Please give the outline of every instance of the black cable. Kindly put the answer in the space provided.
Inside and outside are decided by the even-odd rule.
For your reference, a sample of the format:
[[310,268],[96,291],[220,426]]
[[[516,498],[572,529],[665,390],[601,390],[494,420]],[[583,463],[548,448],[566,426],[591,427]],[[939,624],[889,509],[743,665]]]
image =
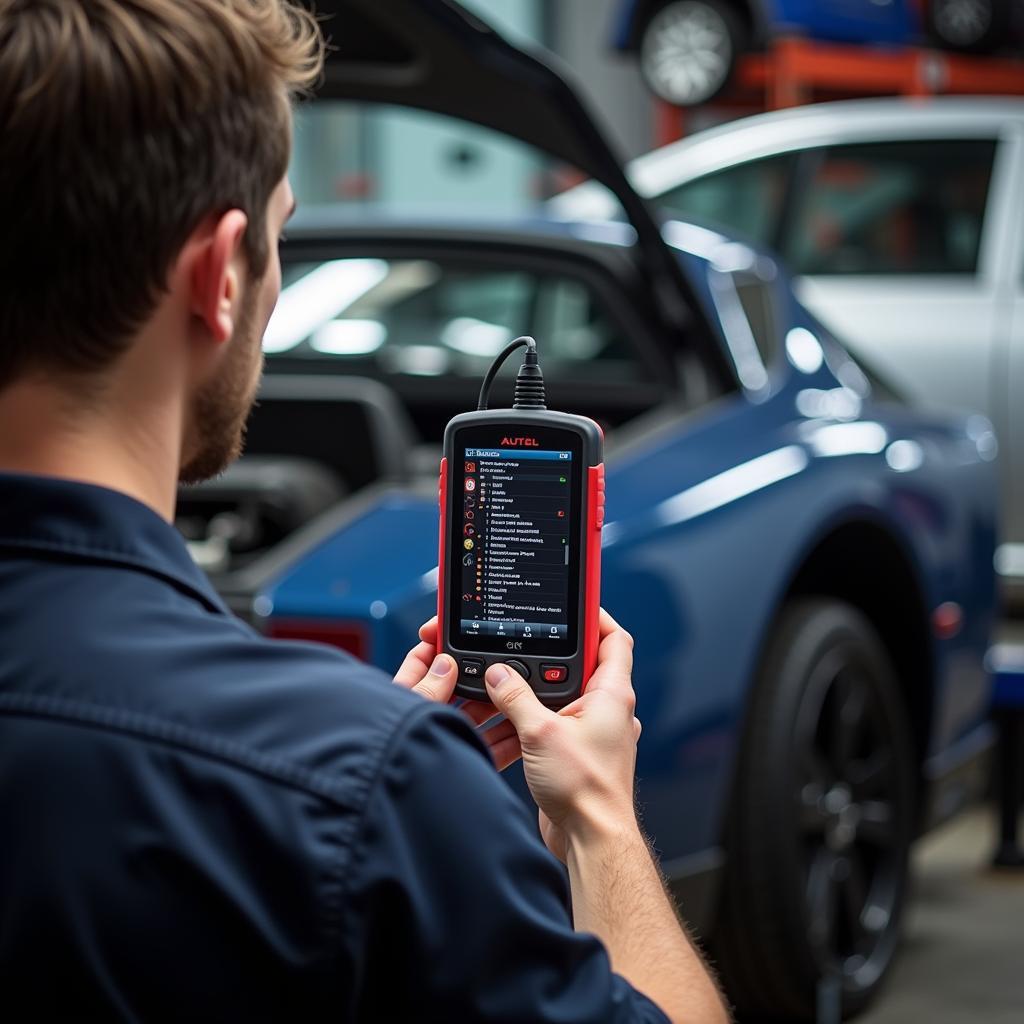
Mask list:
[[509,344],[493,361],[482,383],[477,410],[486,410],[488,406],[490,391],[497,373],[510,354],[521,347],[527,347],[527,352],[516,379],[514,408],[545,409],[545,393],[542,373],[539,366],[535,340],[528,336],[521,336]]
[[516,379],[515,385],[513,409],[545,409],[545,388],[542,372],[540,368],[535,345],[528,348]]

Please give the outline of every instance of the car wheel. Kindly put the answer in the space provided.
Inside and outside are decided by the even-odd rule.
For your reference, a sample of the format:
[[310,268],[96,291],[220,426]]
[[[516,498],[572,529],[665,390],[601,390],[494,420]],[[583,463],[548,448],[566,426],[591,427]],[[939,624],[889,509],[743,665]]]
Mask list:
[[727,866],[722,893],[722,913],[712,940],[727,991],[746,1018],[813,1021],[818,983],[825,977],[841,988],[844,1015],[863,1007],[879,987],[897,945],[915,808],[916,761],[907,716],[887,652],[870,623],[853,607],[828,599],[805,599],[785,607],[764,656],[750,706],[727,833]]
[[719,0],[674,0],[657,11],[644,26],[640,44],[640,68],[647,85],[660,98],[681,106],[693,106],[709,101],[722,90],[730,78],[742,40],[742,26],[735,12]]
[[931,0],[926,9],[927,24],[930,36],[940,45],[948,49],[972,52],[989,52],[998,44],[1002,31],[1002,9],[997,0]]

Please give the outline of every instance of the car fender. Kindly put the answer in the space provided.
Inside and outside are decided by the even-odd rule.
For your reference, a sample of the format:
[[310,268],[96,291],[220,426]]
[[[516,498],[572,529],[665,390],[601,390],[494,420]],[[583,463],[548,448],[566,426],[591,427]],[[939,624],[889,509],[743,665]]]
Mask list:
[[[958,715],[945,715],[934,746],[975,725],[985,699],[980,667],[993,597],[977,593],[991,577],[992,524],[990,514],[991,467],[980,468],[977,508],[942,481],[953,452],[962,447],[955,434],[931,439],[930,465],[919,468],[911,488],[886,464],[884,452],[822,455],[801,441],[799,422],[774,421],[768,410],[720,409],[718,413],[654,449],[636,452],[620,467],[610,461],[603,583],[603,601],[636,639],[634,676],[645,733],[639,761],[641,797],[651,829],[663,845],[684,857],[718,836],[747,696],[763,644],[793,578],[821,538],[844,522],[871,521],[890,534],[914,566],[927,609],[945,599],[981,599],[956,648],[944,660],[939,651],[936,686],[947,689],[948,661],[959,659],[964,680]],[[721,471],[686,474],[687,456],[701,450]],[[956,575],[958,545],[974,546],[974,571]],[[717,480],[727,498],[716,504],[710,500],[708,484]],[[754,475],[745,487],[735,474],[743,470]],[[977,456],[963,467],[967,478],[978,465]],[[688,486],[665,497],[683,479]]]

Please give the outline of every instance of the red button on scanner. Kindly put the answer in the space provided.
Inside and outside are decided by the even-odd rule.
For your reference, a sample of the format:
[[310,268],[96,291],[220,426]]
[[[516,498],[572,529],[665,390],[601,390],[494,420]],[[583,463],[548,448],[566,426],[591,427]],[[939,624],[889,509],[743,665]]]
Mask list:
[[564,682],[567,677],[567,670],[566,666],[556,665],[558,666],[542,666],[541,671],[543,679],[549,683],[557,683]]

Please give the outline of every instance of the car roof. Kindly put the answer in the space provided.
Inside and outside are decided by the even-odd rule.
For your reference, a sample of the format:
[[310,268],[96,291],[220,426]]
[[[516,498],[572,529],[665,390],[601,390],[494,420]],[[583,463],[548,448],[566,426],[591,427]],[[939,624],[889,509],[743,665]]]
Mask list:
[[[750,116],[697,133],[633,159],[627,169],[631,181],[641,195],[655,196],[669,188],[715,170],[752,159],[803,148],[847,142],[898,139],[995,137],[1009,126],[1024,127],[1024,99],[1009,97],[937,97],[916,99],[890,98],[840,101],[810,105]],[[589,181],[551,200],[554,211],[566,216],[610,216],[613,204],[605,191]]]
[[[464,209],[433,208],[429,211],[370,204],[356,209],[338,204],[300,208],[287,225],[287,241],[283,251],[289,255],[326,243],[409,243],[413,245],[439,242],[558,248],[562,251],[589,251],[603,258],[626,259],[637,240],[634,228],[619,220],[560,220],[541,214],[515,216],[466,213]],[[743,254],[743,263],[775,258],[764,246],[722,231],[719,227],[690,221],[667,220],[660,229],[669,248],[700,261],[718,266],[732,266]]]

